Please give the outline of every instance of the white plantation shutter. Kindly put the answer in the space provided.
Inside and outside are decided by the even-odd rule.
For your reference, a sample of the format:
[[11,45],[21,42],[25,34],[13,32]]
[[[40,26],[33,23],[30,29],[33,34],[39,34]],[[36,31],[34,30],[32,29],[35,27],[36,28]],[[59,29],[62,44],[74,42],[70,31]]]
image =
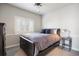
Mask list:
[[15,17],[15,33],[18,34],[25,34],[29,32],[33,32],[34,30],[34,23],[32,19],[30,19],[22,17]]
[[33,32],[34,30],[34,24],[33,20],[30,20],[28,26],[29,26],[28,30],[29,28],[29,32]]

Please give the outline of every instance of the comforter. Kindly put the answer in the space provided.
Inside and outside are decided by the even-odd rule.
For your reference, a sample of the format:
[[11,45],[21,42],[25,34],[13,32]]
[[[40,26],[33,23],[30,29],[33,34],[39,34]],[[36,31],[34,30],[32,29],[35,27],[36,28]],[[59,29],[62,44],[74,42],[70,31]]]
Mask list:
[[29,39],[33,42],[35,43],[35,51],[34,55],[36,55],[40,52],[39,51],[46,49],[47,47],[60,40],[60,37],[56,34],[48,34],[36,33],[29,33],[24,35],[22,35]]

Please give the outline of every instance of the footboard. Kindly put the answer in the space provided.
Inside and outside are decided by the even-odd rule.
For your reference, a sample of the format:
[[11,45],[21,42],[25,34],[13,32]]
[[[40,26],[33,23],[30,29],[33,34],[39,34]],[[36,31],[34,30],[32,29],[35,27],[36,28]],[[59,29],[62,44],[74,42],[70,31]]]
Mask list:
[[[35,43],[28,38],[24,37],[25,36],[20,36],[20,48],[29,56],[34,56],[36,52],[34,51],[36,51],[35,48]],[[44,55],[43,51],[44,53],[44,50],[46,55],[46,51],[49,52],[47,50],[51,51],[50,50],[50,48],[54,47],[53,48],[57,46],[58,46],[60,41],[58,41],[54,43],[50,46],[49,46],[45,49],[41,51],[40,50],[38,55],[41,55],[39,54],[43,55],[40,53],[43,53]]]
[[35,51],[35,44],[30,40],[22,36],[20,36],[20,48],[24,50],[25,53],[29,56],[33,56]]

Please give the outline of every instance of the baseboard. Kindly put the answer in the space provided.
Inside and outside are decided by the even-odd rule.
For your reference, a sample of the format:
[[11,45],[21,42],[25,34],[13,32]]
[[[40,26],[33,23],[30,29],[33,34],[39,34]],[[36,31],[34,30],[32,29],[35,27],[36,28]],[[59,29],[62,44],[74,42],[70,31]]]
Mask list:
[[14,44],[12,45],[4,47],[6,48],[6,49],[14,47],[19,46],[19,44]]
[[72,50],[79,51],[79,49],[75,48],[72,48]]
[[[75,48],[72,47],[71,49],[75,51],[79,51],[79,49]],[[67,47],[65,46],[65,48],[69,48]],[[62,46],[61,43],[60,46]]]

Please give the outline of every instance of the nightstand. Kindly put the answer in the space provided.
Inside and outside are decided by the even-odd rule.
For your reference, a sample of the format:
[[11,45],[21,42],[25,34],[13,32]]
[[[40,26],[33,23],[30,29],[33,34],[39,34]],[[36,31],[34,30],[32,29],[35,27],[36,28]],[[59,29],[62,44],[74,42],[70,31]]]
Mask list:
[[[72,38],[70,37],[62,37],[62,48],[65,48],[66,45],[69,49],[70,50],[71,50],[72,44]],[[68,42],[67,43],[67,41],[68,41]]]

